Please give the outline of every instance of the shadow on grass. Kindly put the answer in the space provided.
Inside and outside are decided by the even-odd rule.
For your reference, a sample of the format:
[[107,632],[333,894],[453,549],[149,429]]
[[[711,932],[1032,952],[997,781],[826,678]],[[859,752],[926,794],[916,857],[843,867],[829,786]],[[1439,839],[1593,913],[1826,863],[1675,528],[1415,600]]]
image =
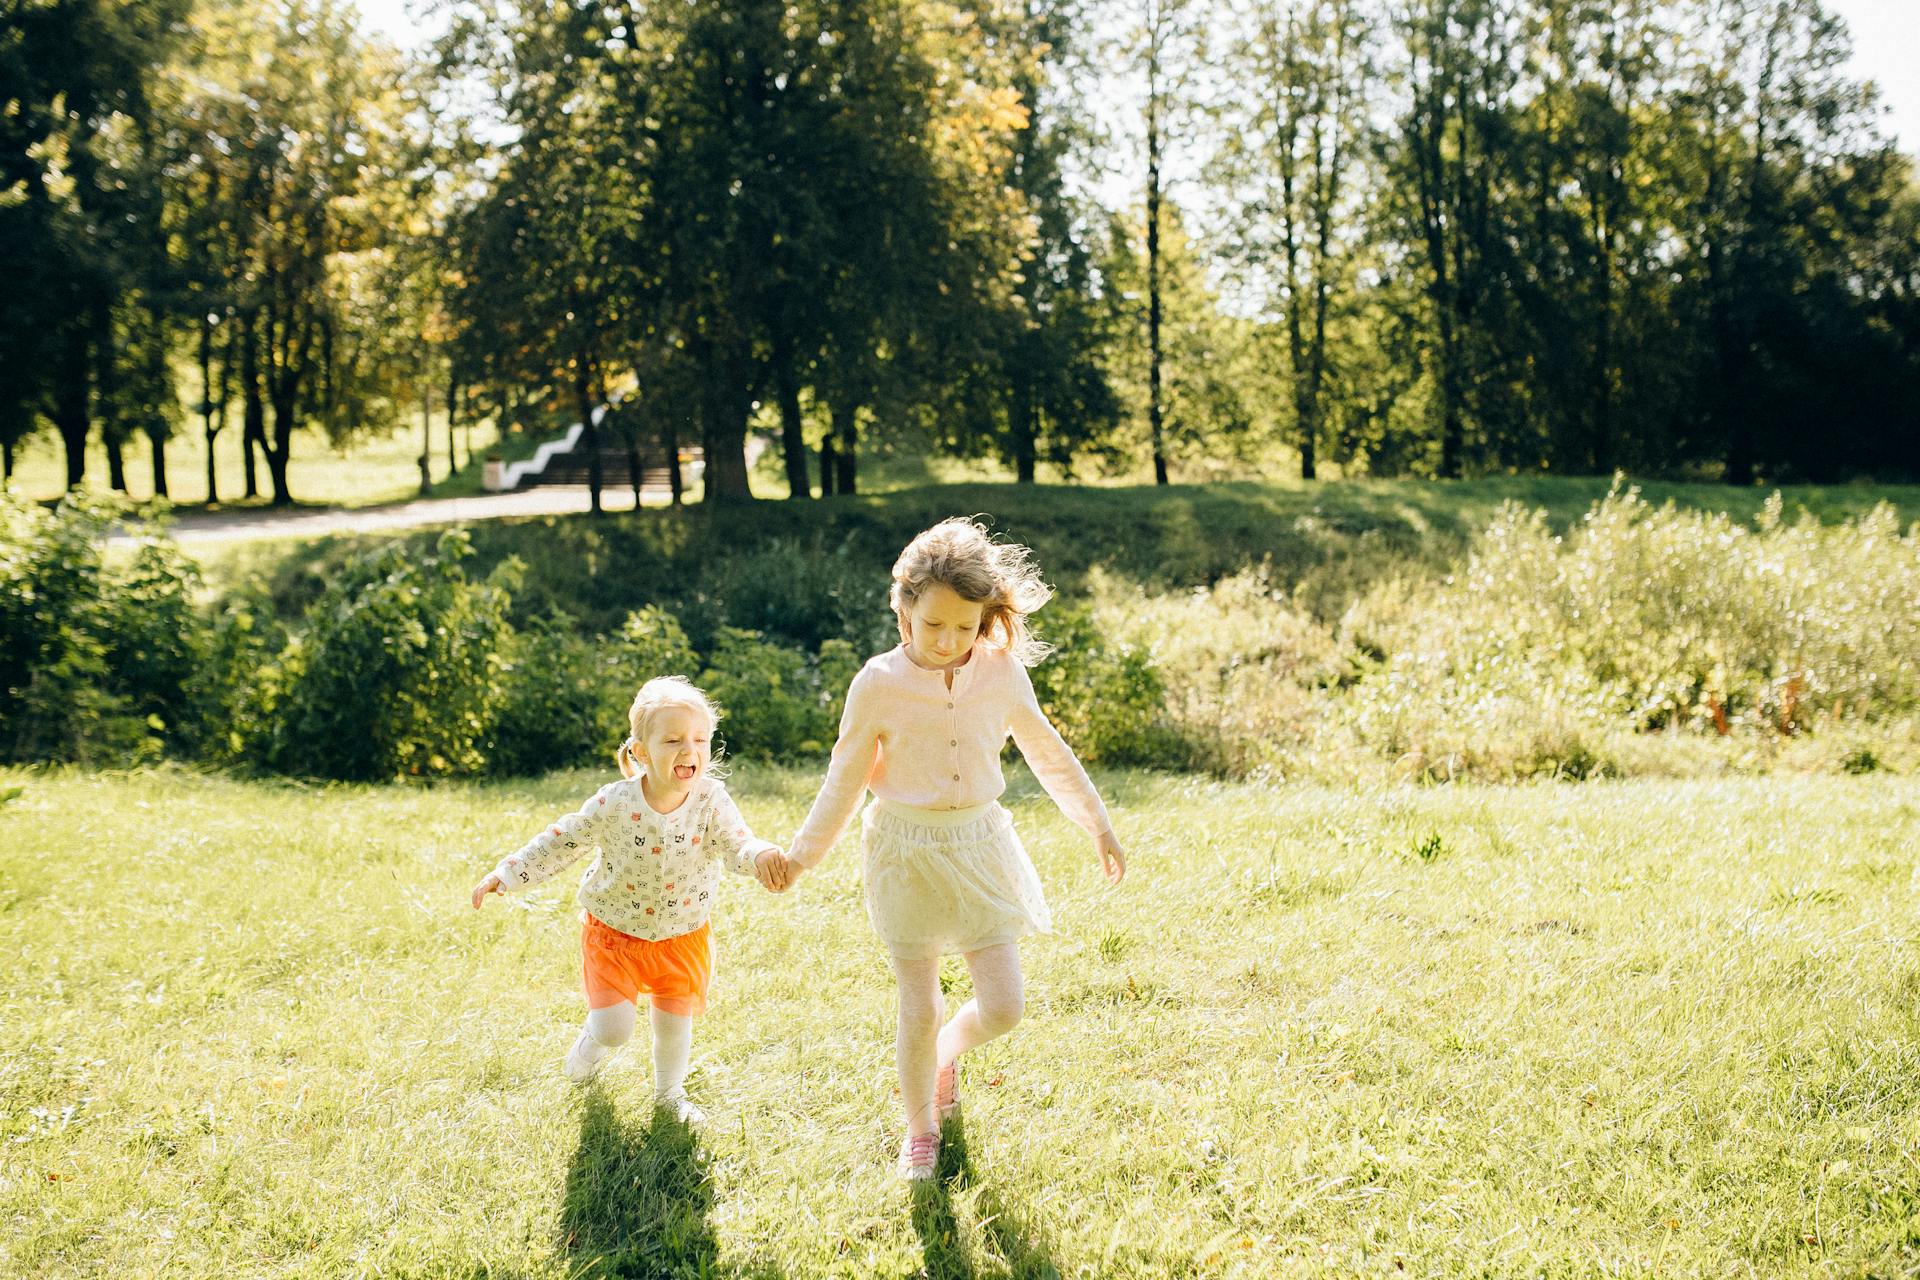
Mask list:
[[937,1178],[915,1185],[912,1197],[912,1221],[922,1245],[923,1275],[929,1280],[973,1280],[977,1273],[953,1199],[955,1189],[971,1190],[981,1243],[1004,1262],[1007,1273],[1018,1280],[1058,1280],[1061,1274],[1044,1243],[1006,1204],[993,1188],[978,1181],[969,1156],[963,1116],[955,1115],[943,1125]]
[[559,1224],[561,1247],[570,1260],[569,1274],[584,1277],[706,1277],[719,1272],[717,1243],[708,1221],[715,1202],[705,1156],[692,1129],[659,1110],[641,1119],[624,1119],[611,1098],[597,1085],[591,1088],[583,1109],[579,1141],[568,1174]]

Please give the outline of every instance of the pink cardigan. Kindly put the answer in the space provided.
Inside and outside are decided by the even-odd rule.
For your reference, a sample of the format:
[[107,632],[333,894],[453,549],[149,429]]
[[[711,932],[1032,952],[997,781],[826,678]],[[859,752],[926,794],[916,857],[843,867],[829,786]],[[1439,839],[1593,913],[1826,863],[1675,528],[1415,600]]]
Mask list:
[[1112,829],[1107,811],[1080,762],[1039,708],[1026,668],[1002,647],[979,643],[947,689],[943,672],[917,666],[900,646],[870,659],[852,681],[826,780],[787,855],[805,867],[817,866],[840,836],[868,788],[879,798],[914,807],[947,811],[995,801],[1006,790],[999,757],[1009,732],[1042,786],[1068,817],[1094,837]]

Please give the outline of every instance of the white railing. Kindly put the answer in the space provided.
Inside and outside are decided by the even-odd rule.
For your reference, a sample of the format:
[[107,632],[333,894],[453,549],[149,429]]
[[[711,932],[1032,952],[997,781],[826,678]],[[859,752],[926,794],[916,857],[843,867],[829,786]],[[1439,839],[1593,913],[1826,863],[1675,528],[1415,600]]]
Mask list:
[[[584,431],[583,423],[575,422],[561,439],[545,443],[538,447],[531,458],[512,463],[489,460],[483,468],[483,490],[495,492],[513,490],[527,477],[543,474],[550,460],[574,449]],[[683,465],[689,482],[698,481],[703,473],[703,459],[687,459],[683,451]],[[596,428],[602,423],[611,406],[602,403],[593,410],[592,420]]]
[[[485,467],[483,475],[483,488],[490,491],[504,491],[516,488],[525,476],[543,473],[548,463],[555,455],[571,452],[584,432],[584,424],[576,421],[560,440],[548,442],[539,446],[531,458],[517,462]],[[596,427],[605,414],[605,405],[594,409],[594,420]]]

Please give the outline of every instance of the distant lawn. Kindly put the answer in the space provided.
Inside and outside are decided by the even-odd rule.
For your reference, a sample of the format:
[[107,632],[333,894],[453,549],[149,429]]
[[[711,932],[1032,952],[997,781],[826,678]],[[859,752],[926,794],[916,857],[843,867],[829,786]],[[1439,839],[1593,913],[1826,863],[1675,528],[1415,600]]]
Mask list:
[[[294,437],[288,483],[296,503],[315,505],[364,506],[419,497],[420,430],[417,416],[408,428],[392,435],[364,437],[336,450],[318,431],[301,431]],[[460,472],[449,477],[444,412],[432,417],[433,455],[431,465],[435,496],[461,496],[481,492],[481,458],[500,448],[490,423],[476,423],[471,434],[474,457],[469,462],[467,432],[460,431]],[[54,500],[65,488],[65,455],[57,436],[47,431],[30,439],[17,455],[13,490],[38,500]],[[203,506],[207,498],[205,441],[196,420],[167,444],[167,468],[171,500],[179,506]],[[260,496],[250,502],[244,498],[244,472],[240,428],[236,419],[217,438],[215,452],[218,487],[223,506],[264,505],[271,497],[271,481],[262,463],[256,476]],[[129,442],[123,452],[130,496],[143,501],[154,495],[150,446],[144,434]],[[92,492],[109,493],[107,453],[96,437],[88,449],[86,487]],[[510,453],[522,438],[509,438],[506,448]]]
[[[516,785],[358,788],[236,782],[171,771],[125,775],[6,773],[0,810],[0,940],[16,958],[0,996],[0,1274],[27,1276],[1100,1276],[1907,1276],[1920,1266],[1920,786],[1889,778],[1382,790],[1267,789],[1145,773],[1102,776],[1134,863],[1120,890],[1098,886],[1083,841],[1020,774],[1012,801],[1056,907],[1058,933],[1028,946],[1029,1020],[964,1068],[965,1118],[939,1190],[915,1200],[892,1179],[891,985],[863,917],[850,847],[787,900],[732,881],[722,893],[715,1007],[698,1027],[693,1088],[713,1122],[692,1135],[650,1114],[643,1043],[585,1092],[556,1071],[580,1014],[574,914],[564,884],[474,914],[464,895],[492,860],[596,782],[583,773]],[[735,787],[757,828],[782,839],[801,816],[818,773],[741,765]]]

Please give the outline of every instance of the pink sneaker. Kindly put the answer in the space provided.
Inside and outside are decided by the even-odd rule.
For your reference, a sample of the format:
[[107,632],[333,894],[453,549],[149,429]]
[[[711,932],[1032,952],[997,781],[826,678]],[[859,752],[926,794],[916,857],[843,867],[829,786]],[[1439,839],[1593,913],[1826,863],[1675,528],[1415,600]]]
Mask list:
[[937,1118],[943,1122],[951,1117],[959,1108],[959,1098],[957,1090],[957,1062],[939,1070],[936,1076],[934,1102]]
[[903,1141],[898,1160],[898,1173],[901,1178],[908,1181],[933,1180],[936,1171],[939,1142],[939,1136],[936,1132],[918,1135],[910,1135]]

